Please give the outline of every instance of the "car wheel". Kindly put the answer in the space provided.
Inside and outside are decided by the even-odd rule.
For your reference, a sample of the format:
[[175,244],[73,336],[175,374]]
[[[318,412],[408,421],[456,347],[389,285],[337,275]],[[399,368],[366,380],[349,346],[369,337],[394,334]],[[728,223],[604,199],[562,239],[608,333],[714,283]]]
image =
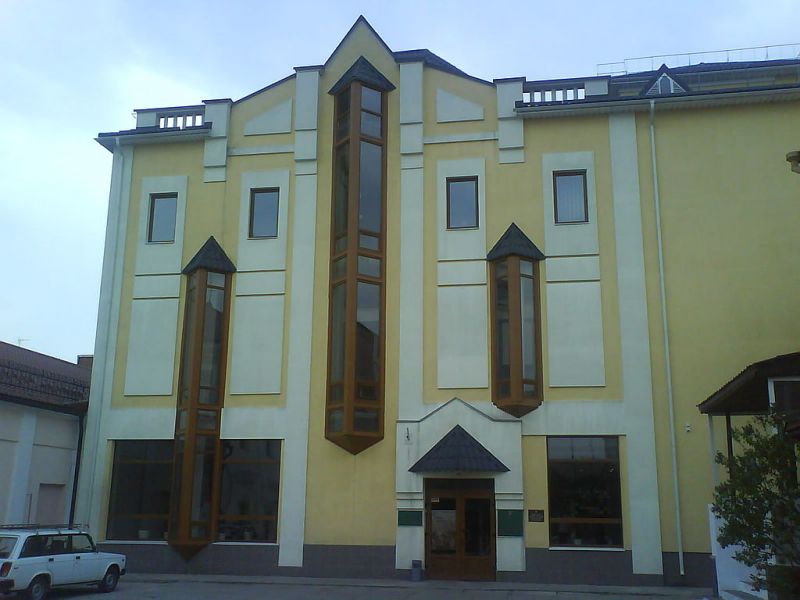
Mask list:
[[29,585],[26,591],[26,597],[30,600],[44,600],[49,592],[49,582],[47,578],[43,576],[38,576]]
[[98,586],[100,591],[106,593],[114,591],[117,586],[119,579],[119,569],[115,566],[110,566]]

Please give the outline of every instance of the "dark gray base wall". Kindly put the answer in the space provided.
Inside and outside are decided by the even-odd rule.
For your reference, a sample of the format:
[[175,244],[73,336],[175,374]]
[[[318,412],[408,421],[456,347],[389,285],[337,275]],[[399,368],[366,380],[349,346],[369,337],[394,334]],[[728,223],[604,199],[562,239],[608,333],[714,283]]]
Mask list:
[[[133,573],[252,575],[279,575],[321,577],[404,579],[409,578],[409,571],[395,569],[395,548],[391,546],[357,546],[305,545],[303,567],[278,567],[278,545],[236,545],[210,544],[187,562],[167,544],[145,544],[101,543],[101,550],[126,554],[128,558],[128,570]],[[528,548],[526,552],[526,572],[498,572],[497,580],[560,584],[629,585],[678,585],[715,588],[715,564],[708,553],[685,553],[685,576],[679,576],[677,553],[664,553],[664,575],[633,575],[632,570],[632,552],[562,551]]]

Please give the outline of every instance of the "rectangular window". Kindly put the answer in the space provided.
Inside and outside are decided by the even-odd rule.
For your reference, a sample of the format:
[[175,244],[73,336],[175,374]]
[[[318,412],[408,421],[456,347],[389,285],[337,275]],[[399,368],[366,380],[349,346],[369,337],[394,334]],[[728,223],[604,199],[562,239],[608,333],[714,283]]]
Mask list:
[[582,223],[588,222],[588,203],[586,187],[586,170],[579,171],[561,171],[553,173],[554,181],[555,222],[559,224]]
[[250,202],[249,238],[277,238],[278,231],[279,189],[275,188],[268,189],[251,189]]
[[277,538],[281,444],[280,440],[222,440],[223,450],[218,533],[218,540],[235,541],[247,541],[276,542]]
[[150,204],[147,241],[158,243],[173,243],[175,239],[176,216],[177,210],[177,194],[151,194],[150,199]]
[[169,510],[173,455],[173,440],[143,440],[141,441],[116,441],[115,446],[107,535],[108,539],[137,540],[165,540]]
[[623,547],[619,450],[618,437],[548,437],[548,461],[550,544],[556,546]]
[[446,182],[447,188],[447,229],[470,229],[479,227],[478,214],[478,177],[459,177],[457,178],[447,178]]

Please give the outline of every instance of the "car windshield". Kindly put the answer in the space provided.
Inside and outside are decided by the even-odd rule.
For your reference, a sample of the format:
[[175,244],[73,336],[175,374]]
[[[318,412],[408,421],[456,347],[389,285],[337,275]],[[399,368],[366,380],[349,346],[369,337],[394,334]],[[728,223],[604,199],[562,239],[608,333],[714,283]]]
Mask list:
[[13,550],[17,540],[17,537],[11,536],[0,536],[0,559],[8,558]]

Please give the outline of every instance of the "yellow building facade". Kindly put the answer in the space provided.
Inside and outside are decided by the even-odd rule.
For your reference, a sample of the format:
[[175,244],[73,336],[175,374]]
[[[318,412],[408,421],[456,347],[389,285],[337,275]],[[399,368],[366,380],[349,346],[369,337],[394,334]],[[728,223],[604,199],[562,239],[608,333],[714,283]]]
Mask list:
[[295,74],[239,100],[210,100],[196,106],[137,110],[137,128],[97,137],[114,155],[97,343],[77,513],[108,546],[121,547],[145,570],[398,577],[420,560],[430,577],[500,579],[563,583],[714,583],[707,511],[712,494],[710,447],[725,447],[722,438],[712,441],[696,405],[751,362],[798,349],[800,180],[783,161],[800,132],[800,62],[726,63],[584,79],[533,81],[521,78],[484,81],[468,75],[427,50],[393,52],[361,17],[324,65],[297,68]]

